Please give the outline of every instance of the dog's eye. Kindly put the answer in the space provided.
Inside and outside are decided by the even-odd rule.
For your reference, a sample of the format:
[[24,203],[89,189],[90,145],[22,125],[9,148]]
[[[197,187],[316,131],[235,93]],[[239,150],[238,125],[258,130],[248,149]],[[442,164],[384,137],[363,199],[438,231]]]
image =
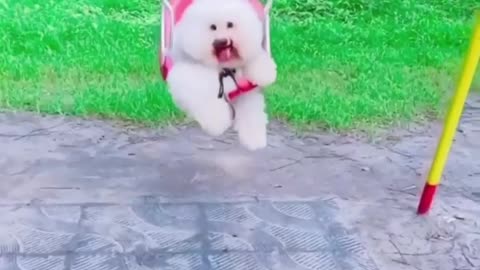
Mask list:
[[227,22],[227,28],[233,28],[234,24],[231,22]]
[[210,29],[214,31],[217,30],[217,26],[215,24],[211,24],[213,25],[210,25]]

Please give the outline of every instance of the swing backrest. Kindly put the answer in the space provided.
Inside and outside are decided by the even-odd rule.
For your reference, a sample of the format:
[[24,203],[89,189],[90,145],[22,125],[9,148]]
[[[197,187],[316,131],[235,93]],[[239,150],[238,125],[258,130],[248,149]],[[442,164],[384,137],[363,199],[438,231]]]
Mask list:
[[[166,75],[173,64],[172,60],[167,55],[172,45],[173,34],[173,28],[182,18],[185,11],[195,0],[163,0],[162,11],[161,40],[159,57],[162,69],[162,74],[165,80]],[[264,23],[264,48],[270,53],[270,30],[269,11],[273,0],[266,0],[265,5],[259,0],[248,0]]]

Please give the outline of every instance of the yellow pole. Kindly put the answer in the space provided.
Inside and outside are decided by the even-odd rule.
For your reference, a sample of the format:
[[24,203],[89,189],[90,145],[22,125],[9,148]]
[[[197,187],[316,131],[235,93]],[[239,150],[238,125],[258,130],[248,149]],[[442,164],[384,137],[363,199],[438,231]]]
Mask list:
[[421,197],[418,212],[420,214],[425,214],[430,208],[437,186],[441,183],[441,178],[451,147],[463,110],[465,102],[472,84],[480,57],[480,12],[477,12],[476,21],[473,35],[468,52],[464,60],[464,64],[450,108],[446,117],[443,130],[431,167],[425,188]]

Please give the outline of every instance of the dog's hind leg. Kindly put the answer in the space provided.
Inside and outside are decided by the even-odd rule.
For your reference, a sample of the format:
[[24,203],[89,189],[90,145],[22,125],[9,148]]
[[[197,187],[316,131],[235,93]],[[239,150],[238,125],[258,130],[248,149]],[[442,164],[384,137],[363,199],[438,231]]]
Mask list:
[[179,62],[175,64],[171,70],[167,79],[169,90],[176,105],[196,121],[197,121],[203,130],[212,136],[218,136],[224,133],[232,124],[232,114],[230,106],[223,98],[218,98],[219,83],[217,70],[200,65]]
[[235,111],[234,129],[238,132],[240,142],[249,150],[257,150],[267,146],[267,131],[268,117],[265,111],[265,103],[263,94],[256,89],[238,97],[235,101],[234,105]]

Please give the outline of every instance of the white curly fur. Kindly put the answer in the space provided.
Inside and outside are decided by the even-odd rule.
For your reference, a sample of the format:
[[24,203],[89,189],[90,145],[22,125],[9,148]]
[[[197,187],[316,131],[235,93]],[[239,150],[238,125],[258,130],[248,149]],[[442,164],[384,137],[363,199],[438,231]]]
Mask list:
[[[238,132],[240,142],[251,151],[267,146],[267,128],[268,118],[265,112],[264,95],[257,89],[241,96],[233,102],[236,115],[232,124],[231,111],[228,103],[222,99],[217,98],[219,86],[218,76],[220,69],[227,67],[237,69],[237,77],[244,75],[251,81],[262,87],[272,84],[276,79],[276,64],[269,54],[262,48],[263,32],[262,23],[248,0],[195,0],[185,12],[182,19],[174,28],[174,34],[173,47],[171,53],[174,61],[174,65],[167,79],[169,90],[177,106],[198,122],[202,129],[212,136],[219,136],[232,126]],[[239,55],[239,59],[219,63],[213,52],[212,46],[214,39],[231,39]],[[236,89],[233,79],[226,78],[224,82],[225,94]],[[213,23],[217,26],[216,32],[209,29]],[[230,28],[226,27],[228,22],[232,22],[234,26]]]

